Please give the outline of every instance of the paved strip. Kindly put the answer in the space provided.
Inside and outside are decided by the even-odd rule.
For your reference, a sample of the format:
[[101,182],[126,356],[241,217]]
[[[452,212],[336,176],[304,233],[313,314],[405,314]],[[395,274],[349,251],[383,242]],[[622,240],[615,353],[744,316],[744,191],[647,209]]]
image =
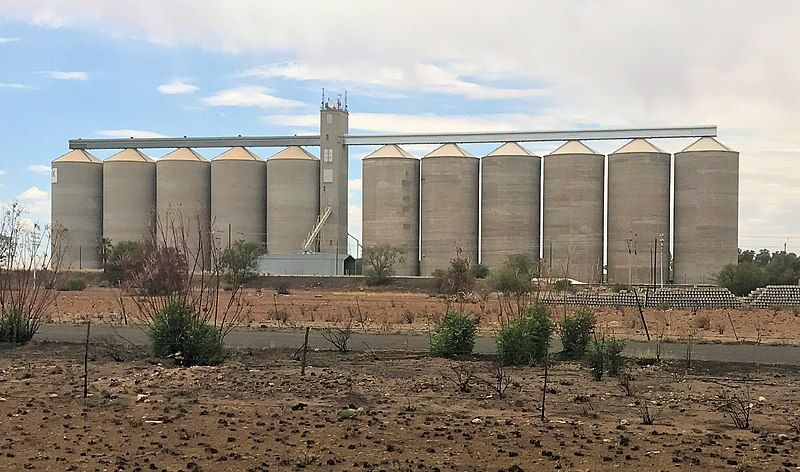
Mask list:
[[[800,346],[741,344],[696,344],[692,344],[692,360],[708,361],[787,365],[800,366]],[[303,330],[249,330],[239,329],[231,332],[225,339],[228,346],[254,348],[298,348],[302,346],[304,334]],[[391,334],[354,332],[347,345],[353,350],[397,350],[426,351],[430,347],[428,334]],[[33,340],[43,342],[83,343],[85,339],[86,325],[64,324],[46,324],[41,326]],[[93,338],[123,338],[132,343],[142,345],[147,343],[146,334],[135,326],[93,325],[91,331]],[[626,341],[625,355],[640,358],[655,358],[657,346],[655,342]],[[687,345],[682,343],[662,343],[660,356],[665,359],[682,359],[686,357]],[[321,330],[313,329],[308,340],[310,349],[329,350],[334,348],[323,336]],[[475,352],[482,354],[495,354],[495,343],[492,337],[480,336],[476,339]],[[557,352],[561,350],[560,340],[554,340],[551,350]]]

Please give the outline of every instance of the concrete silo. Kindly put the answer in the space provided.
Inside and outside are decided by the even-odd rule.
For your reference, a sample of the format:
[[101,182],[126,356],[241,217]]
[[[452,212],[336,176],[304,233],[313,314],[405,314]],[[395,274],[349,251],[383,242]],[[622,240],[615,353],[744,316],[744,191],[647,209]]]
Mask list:
[[543,270],[554,278],[566,277],[588,283],[602,282],[604,230],[604,185],[605,157],[579,141],[569,141],[544,158],[543,211],[543,238],[542,242]]
[[52,161],[51,208],[51,220],[53,228],[62,235],[62,267],[68,270],[101,269],[103,264],[101,256],[103,227],[103,168],[102,161],[84,150],[74,150]]
[[234,242],[240,240],[257,243],[263,247],[266,239],[266,186],[267,182],[266,163],[250,151],[242,147],[234,147],[213,159],[211,163],[211,212],[212,230],[214,237],[220,241],[223,248],[227,248]]
[[481,177],[481,263],[491,268],[499,266],[512,254],[528,254],[536,260],[539,258],[541,158],[532,154],[516,143],[505,143],[481,159],[482,166]]
[[126,149],[107,159],[103,164],[103,236],[114,245],[124,241],[145,241],[149,239],[155,223],[156,199],[156,165],[154,160],[135,149]]
[[635,139],[608,156],[608,219],[607,223],[608,251],[607,259],[610,282],[631,284],[665,283],[669,281],[670,241],[670,155],[643,139]]
[[479,175],[480,169],[480,161],[456,144],[445,144],[425,156],[421,161],[421,256],[420,269],[421,275],[430,275],[437,269],[448,269],[451,260],[457,257],[466,259],[473,263],[477,262],[478,254]]
[[[268,179],[267,190],[267,251],[276,254],[295,254],[301,251],[304,242],[316,224],[320,215],[319,200],[319,160],[300,147],[292,145],[269,158],[266,163]],[[342,248],[342,252],[346,252],[346,248]]]
[[179,248],[185,247],[192,258],[191,263],[197,262],[199,268],[208,268],[210,261],[210,162],[189,148],[180,148],[157,160],[157,184],[156,188],[157,202],[158,230],[167,235],[168,243]]
[[739,154],[710,137],[700,139],[675,155],[674,170],[674,265],[673,278],[676,283],[715,283],[714,277],[725,265],[737,263],[738,226]]
[[397,275],[410,276],[419,275],[419,228],[420,160],[411,155],[396,145],[386,145],[367,156],[362,160],[363,198],[362,243],[364,247],[387,245],[400,247],[404,252],[404,261],[395,265],[394,270]]

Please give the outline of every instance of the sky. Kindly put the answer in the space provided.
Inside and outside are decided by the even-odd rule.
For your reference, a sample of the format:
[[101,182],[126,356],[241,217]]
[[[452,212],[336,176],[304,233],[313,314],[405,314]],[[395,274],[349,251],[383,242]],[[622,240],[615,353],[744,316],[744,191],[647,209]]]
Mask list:
[[[610,1],[382,1],[344,1],[142,0],[115,3],[104,0],[0,0],[0,203],[21,202],[33,221],[49,222],[50,162],[67,151],[70,138],[313,134],[318,132],[320,90],[348,91],[351,133],[380,133],[583,129],[717,124],[720,141],[740,152],[739,247],[800,251],[800,58],[800,1]],[[375,148],[355,147],[350,150],[350,232],[361,235],[361,158]],[[679,152],[691,139],[653,141],[668,152]],[[589,142],[599,152],[609,153],[625,143],[615,141]],[[532,143],[525,146],[541,156],[560,143]],[[492,150],[492,145],[465,146],[478,156]],[[408,146],[407,150],[420,157],[433,146]],[[279,149],[253,149],[265,159]],[[224,150],[198,150],[209,159]],[[156,159],[169,150],[147,152]],[[95,152],[103,159],[113,152]]]

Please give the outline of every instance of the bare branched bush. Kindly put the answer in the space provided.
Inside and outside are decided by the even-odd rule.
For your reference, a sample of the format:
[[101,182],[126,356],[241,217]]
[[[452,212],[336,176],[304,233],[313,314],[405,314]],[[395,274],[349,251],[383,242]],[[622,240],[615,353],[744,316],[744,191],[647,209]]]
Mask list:
[[728,416],[737,428],[742,429],[749,429],[750,425],[750,417],[754,406],[751,400],[751,394],[750,387],[746,386],[740,391],[724,389],[718,394],[719,400],[718,410]]
[[512,385],[514,381],[508,369],[501,362],[493,362],[488,367],[489,378],[485,378],[479,377],[480,380],[498,394],[499,398],[504,398],[506,390]]
[[490,282],[492,289],[503,295],[499,299],[501,304],[500,311],[510,314],[509,319],[501,320],[501,325],[513,318],[520,318],[527,309],[539,302],[542,288],[540,282],[541,268],[539,263],[534,258],[527,254],[513,254],[503,264],[491,273]]
[[336,350],[342,353],[346,353],[349,352],[348,342],[352,335],[352,318],[349,318],[348,323],[341,327],[325,328],[322,332],[323,338],[333,345]]
[[63,229],[44,226],[29,221],[24,218],[24,209],[15,203],[4,211],[0,220],[0,342],[23,344],[31,340],[46,317],[46,312],[57,298],[66,247]]
[[471,390],[471,385],[476,379],[474,371],[468,363],[464,362],[459,362],[449,367],[451,373],[446,373],[442,376],[452,383],[463,393],[469,393]]
[[635,400],[634,404],[641,419],[643,425],[654,425],[663,410],[663,407],[658,409],[653,409],[654,404],[650,400],[643,398]]
[[630,372],[624,371],[617,378],[620,388],[624,392],[626,396],[633,396],[635,392],[635,388],[634,383],[635,378]]

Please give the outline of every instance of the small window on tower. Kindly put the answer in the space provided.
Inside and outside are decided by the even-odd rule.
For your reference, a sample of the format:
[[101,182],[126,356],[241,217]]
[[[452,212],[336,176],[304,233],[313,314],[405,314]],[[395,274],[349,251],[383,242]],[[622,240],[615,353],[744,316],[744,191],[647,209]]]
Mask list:
[[332,124],[333,122],[333,115],[329,113],[327,114],[326,115],[326,120],[327,124]]
[[333,183],[333,170],[331,169],[326,169],[324,170],[323,171],[323,182],[326,183]]

